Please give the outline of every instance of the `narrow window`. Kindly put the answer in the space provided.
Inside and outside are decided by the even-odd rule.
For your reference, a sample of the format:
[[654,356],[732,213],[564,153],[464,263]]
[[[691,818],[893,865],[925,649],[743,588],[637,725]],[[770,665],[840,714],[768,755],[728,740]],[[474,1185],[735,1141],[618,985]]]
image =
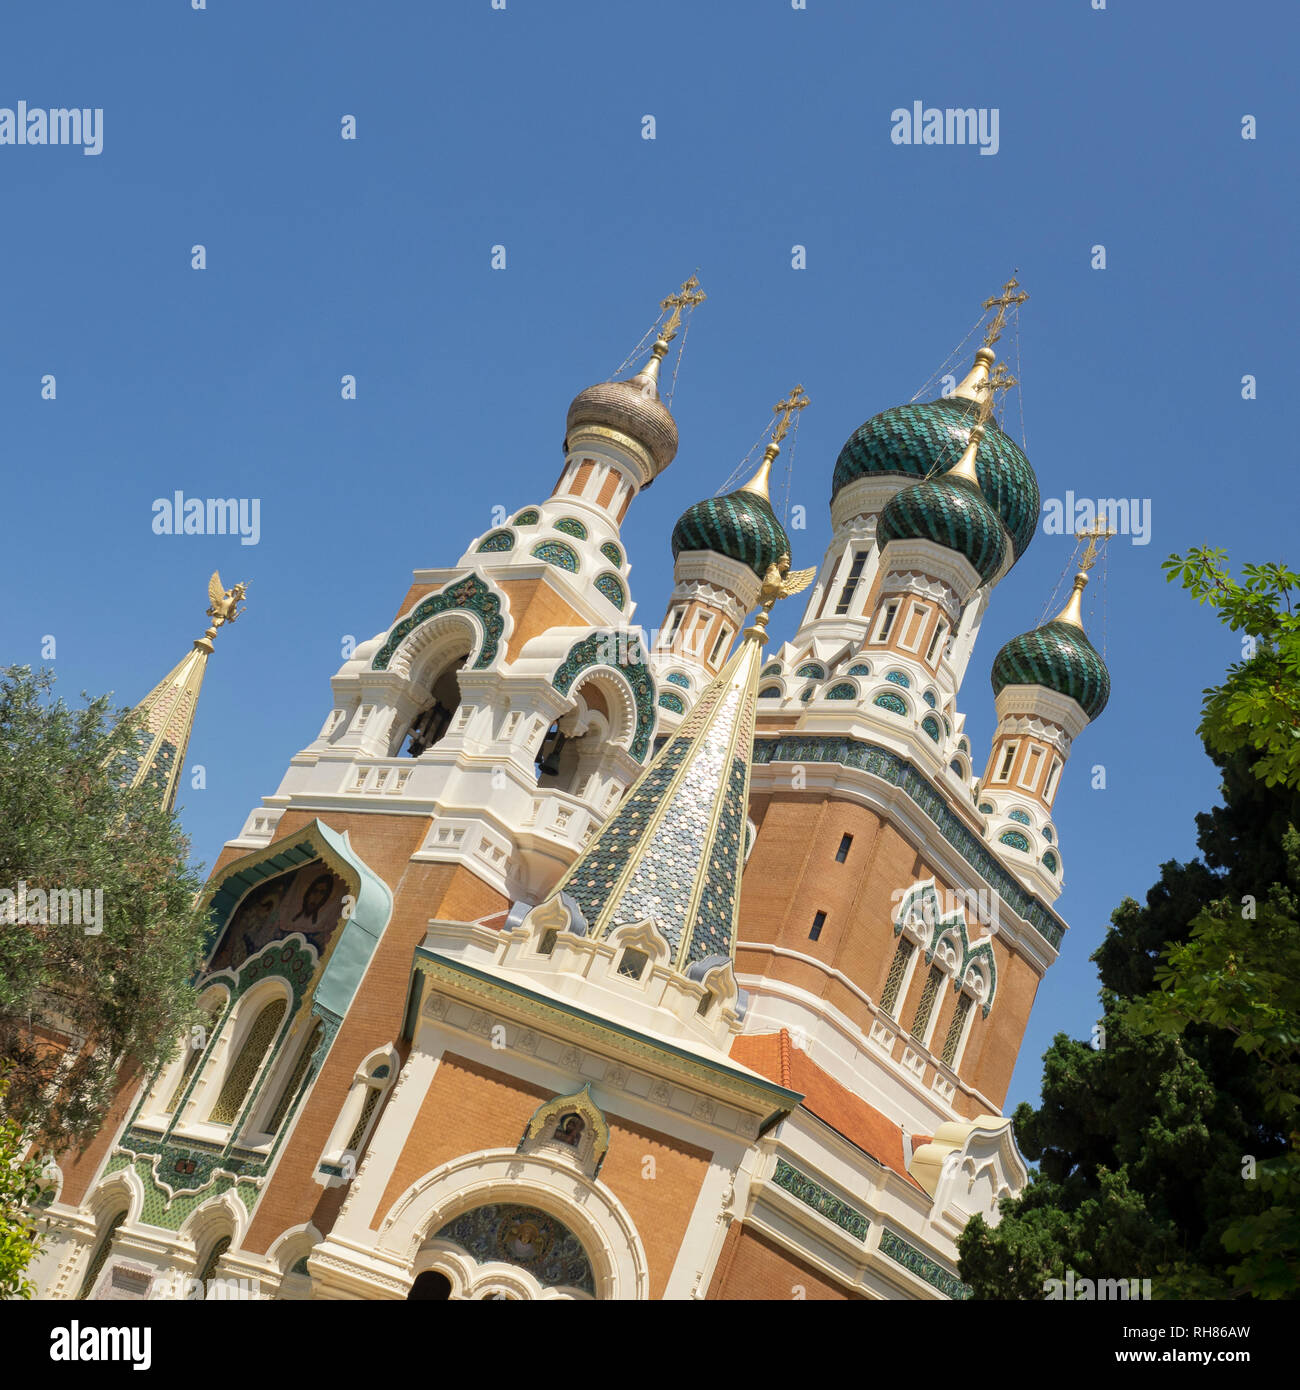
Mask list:
[[716,640],[709,658],[710,664],[716,662],[723,645],[724,640],[729,634],[729,628],[724,624],[721,629]]
[[888,603],[882,615],[874,641],[882,644],[888,640],[897,612],[899,605],[896,601]]
[[851,834],[845,833],[842,837],[841,841],[835,856],[836,862],[841,863],[846,862],[853,838]]
[[813,923],[809,933],[809,939],[816,941],[819,939],[822,929],[826,919],[826,913],[823,911],[818,911],[815,915]]
[[714,997],[710,990],[701,998],[697,1007],[697,1014],[700,1016],[707,1016],[712,1005]]
[[943,978],[943,972],[936,966],[932,966],[927,977],[910,1030],[913,1037],[923,1043]]
[[973,1002],[971,996],[963,992],[958,999],[941,1054],[941,1061],[950,1068],[954,1066],[965,1026]]
[[689,648],[690,652],[694,655],[699,655],[702,650],[702,645],[706,632],[712,621],[710,613],[705,612],[698,615]]
[[108,1224],[96,1248],[83,1280],[78,1296],[78,1300],[87,1300],[93,1292],[95,1283],[109,1254],[117,1230],[126,1220],[127,1212],[123,1211],[115,1216]]
[[994,779],[999,782],[1008,780],[1018,746],[1017,742],[1009,742],[1004,747],[1003,761]]
[[1019,782],[1020,786],[1032,790],[1037,783],[1043,752],[1040,747],[1031,747],[1027,756],[1026,763]]
[[369,1126],[384,1088],[372,1085],[367,1087],[366,1095],[359,1118],[348,1140],[346,1148],[355,1153],[359,1151],[366,1137]]
[[900,642],[902,648],[909,651],[915,651],[919,646],[922,634],[928,615],[927,609],[922,605],[914,603],[910,607],[906,632]]
[[868,553],[865,549],[854,552],[854,557],[835,610],[835,615],[844,615],[848,612],[860,580]]
[[199,1270],[197,1278],[205,1294],[207,1283],[214,1278],[219,1261],[229,1248],[231,1241],[230,1236],[223,1236],[213,1244]]
[[320,1041],[324,1026],[321,1020],[317,1019],[304,1040],[292,1071],[287,1079],[263,1132],[272,1134],[277,1133],[298,1093],[313,1055]]
[[1055,758],[1052,763],[1043,794],[1044,800],[1050,803],[1062,765],[1060,758]]
[[629,948],[624,951],[617,969],[617,974],[633,980],[639,980],[648,961],[648,956],[642,952]]
[[206,1024],[201,1033],[201,1041],[192,1037],[188,1037],[185,1045],[187,1050],[181,1073],[163,1112],[169,1114],[175,1113],[196,1066],[204,1053],[220,1008],[220,1002],[205,1007],[202,1011]]
[[538,953],[545,956],[550,956],[553,952],[557,943],[558,933],[556,929],[547,929],[539,940]]
[[948,624],[941,620],[937,625],[926,653],[925,661],[932,664],[936,651],[947,634],[948,630]]
[[684,608],[680,606],[672,610],[669,620],[669,625],[662,638],[662,645],[670,645],[677,631],[685,612]]
[[256,1076],[274,1039],[286,1010],[286,1001],[282,998],[268,1003],[259,1013],[227,1074],[220,1093],[209,1118],[215,1124],[233,1124],[238,1117]]
[[903,980],[915,947],[911,939],[903,938],[898,945],[886,981],[881,1000],[881,1007],[889,1016],[894,1016]]

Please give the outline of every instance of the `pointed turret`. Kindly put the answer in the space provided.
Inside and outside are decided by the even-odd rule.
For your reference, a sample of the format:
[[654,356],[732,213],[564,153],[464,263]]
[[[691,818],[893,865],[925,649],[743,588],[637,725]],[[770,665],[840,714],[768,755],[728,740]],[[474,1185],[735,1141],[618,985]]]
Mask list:
[[680,974],[708,959],[734,955],[740,882],[745,856],[746,825],[757,683],[770,608],[777,599],[804,586],[812,572],[788,579],[789,557],[783,554],[768,570],[761,586],[762,610],[729,660],[557,887],[580,912],[588,936],[597,940],[619,927],[648,920],[667,945],[671,967]]
[[1053,619],[1007,642],[994,659],[991,675],[998,721],[985,774],[980,785],[979,810],[986,816],[987,836],[1015,867],[1033,872],[1049,899],[1061,891],[1061,859],[1051,811],[1074,738],[1105,709],[1110,694],[1110,678],[1104,660],[1089,640],[1083,627],[1082,596],[1097,553],[1097,542],[1110,534],[1104,527],[1078,533],[1088,543],[1066,604]]
[[215,570],[209,582],[210,605],[206,614],[213,620],[202,637],[195,639],[191,649],[136,708],[143,716],[140,753],[124,770],[123,780],[132,788],[147,787],[155,790],[167,810],[173,809],[190,737],[206,665],[218,628],[237,619],[247,586],[241,582],[226,592]]
[[758,469],[746,483],[728,494],[703,500],[686,509],[673,528],[671,543],[674,560],[674,582],[654,656],[656,671],[667,686],[660,698],[663,726],[671,729],[699,690],[717,673],[746,614],[753,607],[766,571],[790,551],[789,539],[771,504],[769,493],[770,472],[794,416],[809,403],[800,385],[774,407],[777,422]]

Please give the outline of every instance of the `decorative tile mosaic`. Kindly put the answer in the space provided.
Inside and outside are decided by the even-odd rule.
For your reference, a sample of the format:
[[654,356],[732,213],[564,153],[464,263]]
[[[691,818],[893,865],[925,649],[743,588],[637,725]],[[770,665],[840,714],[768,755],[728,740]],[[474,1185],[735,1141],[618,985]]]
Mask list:
[[576,552],[565,543],[556,541],[546,541],[534,547],[530,554],[566,571],[575,573],[579,570]]
[[867,676],[871,675],[871,670],[870,666],[864,663],[858,663],[849,667],[846,674],[852,676]]
[[1059,861],[1054,851],[1049,850],[1044,853],[1042,860],[1044,866],[1050,873],[1054,874],[1058,873]]
[[805,663],[796,668],[795,675],[799,677],[818,679],[823,679],[826,673],[824,667],[817,663]]
[[672,692],[666,691],[660,694],[658,701],[659,706],[679,714],[684,714],[686,707],[681,697]]
[[450,584],[441,591],[426,596],[409,615],[394,626],[372,661],[372,670],[386,670],[394,654],[401,643],[417,626],[440,613],[457,608],[466,608],[475,612],[481,620],[485,633],[484,641],[470,669],[479,670],[488,668],[495,660],[505,625],[499,596],[474,574]]
[[600,551],[612,564],[621,569],[624,563],[622,551],[616,544],[607,541],[601,544]]
[[932,709],[936,708],[937,704],[937,698],[934,692],[930,690],[926,690],[921,697],[927,705]]
[[775,1184],[788,1192],[798,1200],[836,1224],[859,1240],[865,1241],[870,1226],[867,1217],[782,1159],[778,1157],[773,1178]]
[[556,530],[572,536],[583,541],[588,538],[588,528],[580,521],[571,517],[564,517],[556,521],[554,525]]
[[891,693],[882,693],[874,699],[873,704],[899,715],[907,715],[907,706],[902,698]]
[[690,679],[685,675],[678,672],[673,672],[668,674],[666,678],[667,682],[689,690],[690,684]]
[[885,679],[898,685],[905,688],[910,688],[911,684],[911,680],[903,671],[893,670],[886,673]]
[[631,687],[636,708],[636,727],[630,747],[633,757],[643,762],[649,747],[655,721],[656,689],[649,668],[642,659],[631,660],[626,656],[633,643],[617,643],[619,654],[616,661],[610,664],[607,659],[612,636],[608,633],[594,632],[574,645],[556,671],[552,681],[554,688],[562,694],[567,694],[581,673],[595,665],[611,665],[625,677]]
[[1029,852],[1030,844],[1026,836],[1018,831],[1006,830],[999,837],[999,842],[1020,851]]
[[595,1281],[588,1257],[578,1238],[552,1215],[531,1207],[502,1204],[494,1204],[471,1209],[437,1231],[437,1238],[457,1243],[480,1263],[502,1262],[521,1267],[547,1287],[572,1287],[595,1296]]
[[939,726],[937,721],[932,716],[926,716],[922,721],[921,728],[934,742],[939,743],[941,736]]
[[824,697],[829,700],[849,700],[856,699],[858,693],[856,688],[852,683],[842,682],[833,686]]
[[602,574],[595,580],[594,587],[600,593],[620,611],[624,608],[626,600],[625,592],[622,584],[615,576],[608,574]]
[[528,526],[537,524],[540,518],[539,510],[530,508],[522,511],[514,518],[513,523],[516,526]]
[[514,549],[515,537],[510,531],[495,531],[488,536],[477,546],[477,553],[505,552]]
[[953,1300],[962,1301],[970,1298],[972,1290],[937,1262],[887,1227],[882,1230],[879,1246],[881,1252],[943,1293]]
[[1031,819],[1027,813],[1019,809],[1013,809],[1007,813],[1009,819],[1021,824],[1028,826],[1032,824]]

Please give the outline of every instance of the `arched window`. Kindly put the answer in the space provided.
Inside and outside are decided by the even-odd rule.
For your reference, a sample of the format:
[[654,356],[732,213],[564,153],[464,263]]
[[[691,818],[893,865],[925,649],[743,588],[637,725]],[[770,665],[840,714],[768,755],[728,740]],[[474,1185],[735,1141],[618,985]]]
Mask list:
[[201,1031],[187,1034],[184,1042],[185,1054],[182,1068],[164,1108],[164,1114],[174,1114],[183,1097],[194,1071],[212,1039],[215,1026],[226,1000],[225,992],[218,992],[199,1004],[205,1022],[197,1026]]
[[380,1104],[393,1084],[398,1058],[393,1047],[386,1047],[366,1057],[357,1069],[320,1165],[320,1171],[330,1178],[343,1182],[350,1181],[355,1174],[360,1154],[364,1150],[374,1126]]
[[257,1075],[271,1047],[286,1011],[286,1000],[282,997],[271,1001],[263,1007],[249,1029],[236,1057],[227,1072],[217,1100],[209,1116],[211,1123],[231,1125],[237,1120]]
[[434,1270],[427,1270],[417,1276],[407,1297],[407,1301],[434,1300],[449,1300],[452,1292],[451,1280],[444,1273]]
[[964,1041],[966,1026],[974,1002],[972,996],[963,991],[958,998],[941,1053],[941,1061],[952,1069],[956,1067],[959,1052]]
[[452,659],[432,682],[429,702],[413,720],[407,731],[407,745],[403,751],[413,757],[418,757],[444,737],[460,704],[459,673],[470,656],[468,650]]
[[96,1246],[79,1291],[77,1298],[83,1301],[90,1298],[96,1283],[110,1252],[117,1231],[126,1220],[127,1210],[122,1210],[114,1215],[108,1222]]
[[228,1249],[231,1243],[231,1238],[228,1234],[216,1240],[209,1249],[199,1268],[197,1277],[206,1292],[207,1283],[214,1278],[219,1261]]
[[305,1037],[292,1070],[286,1079],[263,1131],[272,1134],[277,1133],[283,1123],[291,1105],[298,1095],[308,1068],[324,1031],[323,1020],[316,1019]]

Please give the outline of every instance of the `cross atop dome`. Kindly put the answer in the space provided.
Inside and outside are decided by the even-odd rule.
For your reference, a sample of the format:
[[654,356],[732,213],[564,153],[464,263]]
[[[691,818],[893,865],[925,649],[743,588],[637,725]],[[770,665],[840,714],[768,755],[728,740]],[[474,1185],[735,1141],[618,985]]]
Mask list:
[[984,339],[984,346],[991,349],[999,340],[1005,326],[1007,310],[1012,307],[1017,307],[1027,301],[1029,294],[1020,289],[1014,271],[1012,277],[1003,285],[1001,294],[990,298],[983,302],[982,307],[985,311],[996,307],[997,312],[987,327]]
[[661,310],[667,312],[671,310],[670,316],[658,335],[658,340],[666,345],[674,338],[680,325],[683,309],[692,309],[707,298],[706,294],[700,289],[698,277],[693,274],[681,286],[679,290],[665,297],[660,303]]

